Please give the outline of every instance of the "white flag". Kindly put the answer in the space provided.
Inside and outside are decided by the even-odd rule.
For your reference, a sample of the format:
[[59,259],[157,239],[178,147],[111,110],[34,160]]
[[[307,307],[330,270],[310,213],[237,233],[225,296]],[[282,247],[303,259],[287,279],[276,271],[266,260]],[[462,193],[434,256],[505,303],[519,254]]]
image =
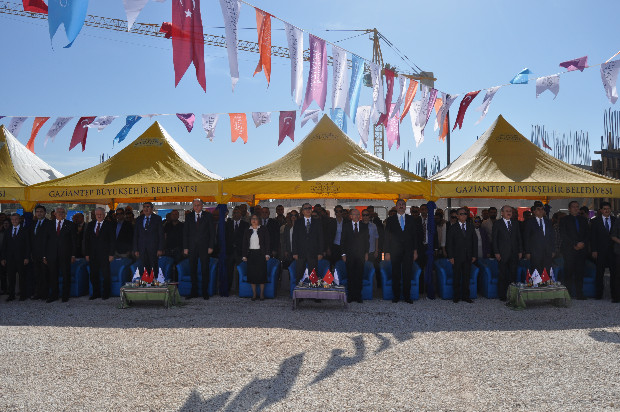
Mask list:
[[118,116],[98,116],[93,122],[86,126],[89,128],[97,128],[99,133],[100,132],[106,127],[114,121]]
[[[427,123],[435,103],[436,98],[437,94],[437,90],[425,84],[421,84],[421,91],[422,93],[420,109],[416,117],[416,123],[422,131],[425,129]],[[423,132],[422,133],[422,140],[423,138]]]
[[373,105],[378,113],[386,113],[386,108],[385,99],[383,87],[383,80],[381,74],[381,67],[376,63],[372,62],[369,63],[371,76],[373,87]]
[[615,104],[618,99],[618,94],[616,85],[619,71],[620,71],[620,60],[615,60],[601,65],[601,76],[606,95],[610,102],[610,103]]
[[139,271],[139,270],[137,267],[136,270],[132,279],[132,282],[139,281],[141,278]]
[[547,90],[551,91],[554,95],[554,101],[559,92],[560,84],[560,76],[556,74],[556,75],[547,76],[539,78],[537,78],[536,83],[536,95],[537,99],[540,94]]
[[319,109],[314,109],[310,110],[306,110],[303,114],[303,116],[301,122],[301,127],[305,127],[304,126],[309,120],[311,120],[316,124],[317,124],[319,119],[318,118],[321,112]]
[[538,287],[538,283],[542,283],[542,279],[540,275],[537,270],[534,270],[534,272],[531,277],[532,278],[532,282],[534,287]]
[[400,113],[400,108],[405,97],[406,91],[407,91],[406,82],[406,77],[402,75],[398,76],[398,77],[400,89],[400,93],[398,98],[390,115],[390,118],[394,116],[396,113]]
[[303,85],[303,32],[299,29],[285,22],[285,28],[291,62],[291,92],[294,101],[299,107],[302,103]]
[[148,2],[148,0],[123,0],[125,10],[127,17],[127,30],[130,31],[137,17],[141,11]]
[[333,67],[332,86],[332,108],[341,108],[344,110],[347,105],[349,82],[349,78],[347,75],[347,68],[348,64],[347,59],[347,54],[345,50],[336,46],[332,46]]
[[[497,91],[500,89],[500,86],[496,86],[488,89],[487,90],[482,103],[476,110],[482,112],[481,116],[475,124],[479,124],[485,117],[489,109],[492,100]],[[538,81],[537,83],[537,89],[538,87]]]
[[206,137],[211,141],[213,141],[216,126],[218,120],[219,114],[215,113],[209,114],[202,114],[202,121],[203,127],[206,133]]
[[418,100],[420,101],[415,101],[411,104],[410,109],[410,116],[414,137],[416,144],[416,148],[424,141],[424,128],[419,125],[417,120],[422,110],[422,106],[424,102],[423,100]]
[[47,132],[45,141],[44,143],[44,147],[47,145],[48,139],[54,140],[56,136],[60,131],[60,130],[66,126],[66,124],[74,117],[58,117],[52,125],[48,132]]
[[253,120],[256,127],[258,127],[264,124],[270,123],[271,119],[271,112],[253,112],[252,115]]
[[333,273],[334,278],[334,282],[336,285],[340,285],[340,282],[338,273],[337,269],[334,269],[334,275]]
[[307,279],[309,279],[308,269],[306,268],[303,276],[300,282],[302,282]]
[[22,127],[27,118],[28,117],[12,117],[12,118],[8,126],[8,130],[13,136],[17,138]]
[[237,28],[241,5],[238,0],[220,0],[220,3],[225,24],[225,29],[226,45],[228,54],[230,74],[232,83],[232,90],[234,91],[235,86],[239,79],[239,75],[237,55],[237,47],[238,43]]
[[161,283],[165,283],[165,277],[163,273],[161,266],[159,269],[158,278],[157,276],[157,280],[161,285]]
[[359,134],[364,147],[367,147],[368,137],[370,124],[371,106],[358,106],[356,114],[356,122]]

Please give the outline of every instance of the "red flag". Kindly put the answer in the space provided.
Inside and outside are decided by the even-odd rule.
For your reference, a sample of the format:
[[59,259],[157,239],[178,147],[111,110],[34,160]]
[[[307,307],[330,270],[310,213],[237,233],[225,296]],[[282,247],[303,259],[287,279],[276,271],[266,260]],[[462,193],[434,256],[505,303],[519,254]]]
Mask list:
[[531,275],[529,269],[528,269],[526,273],[526,283],[531,283]]
[[480,91],[479,89],[478,91],[472,92],[467,93],[461,101],[455,124],[452,130],[455,130],[458,124],[460,130],[462,127],[462,123],[464,119],[465,113],[470,104]]
[[541,277],[543,283],[546,282],[550,281],[550,277],[546,270],[546,268],[544,268]]
[[324,282],[331,285],[334,280],[334,276],[332,274],[330,270],[329,269],[323,279]]
[[34,143],[36,136],[46,121],[49,120],[49,117],[35,117],[32,130],[30,139],[27,144],[26,147],[28,149],[34,154],[35,153],[34,148]]
[[231,139],[234,143],[240,136],[244,143],[247,143],[248,136],[247,133],[247,119],[245,113],[229,113],[231,128]]
[[142,276],[141,280],[148,283],[148,273],[146,269],[146,266],[144,269],[144,272]]
[[544,149],[553,150],[547,143],[544,139],[543,137],[542,139],[543,147]]
[[196,70],[197,80],[205,92],[206,90],[205,66],[204,61],[204,42],[203,29],[200,8],[200,0],[172,0],[172,30],[173,60],[175,71],[175,88],[188,69],[191,62],[193,62]]
[[419,85],[418,81],[411,79],[406,94],[405,98],[405,102],[402,114],[400,118],[401,123],[402,121],[408,112],[415,96]]
[[48,7],[46,3],[42,0],[23,0],[23,7],[24,11],[29,12],[37,13],[48,14]]
[[257,8],[256,9],[256,15],[259,49],[260,55],[258,64],[254,73],[254,75],[264,69],[266,77],[269,87],[271,67],[271,15]]
[[153,269],[152,267],[150,274],[149,273],[149,278],[148,283],[152,283],[154,280],[154,274]]
[[311,283],[317,283],[318,281],[318,277],[316,273],[316,269],[313,269],[310,275],[309,274],[309,279]]
[[385,77],[386,78],[387,90],[385,102],[386,106],[386,113],[382,114],[381,115],[377,122],[377,125],[382,124],[387,128],[387,123],[389,118],[390,110],[391,105],[394,86],[394,79],[395,75],[394,71],[388,69],[384,69]]
[[96,117],[92,116],[93,117],[81,117],[75,127],[72,138],[70,144],[69,150],[72,150],[78,143],[82,143],[82,151],[86,150],[85,149],[88,129],[88,127],[86,127],[94,121]]
[[161,33],[165,33],[164,37],[168,39],[172,37],[172,23],[168,22],[163,22],[160,28],[159,32]]
[[296,111],[281,111],[279,118],[279,135],[278,146],[284,141],[287,136],[294,142],[294,136],[296,117]]

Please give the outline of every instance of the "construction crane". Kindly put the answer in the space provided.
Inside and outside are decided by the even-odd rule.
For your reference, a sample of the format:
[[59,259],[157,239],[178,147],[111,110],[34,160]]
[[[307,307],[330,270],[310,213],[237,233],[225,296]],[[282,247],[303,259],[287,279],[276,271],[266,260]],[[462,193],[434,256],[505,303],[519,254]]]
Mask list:
[[[86,15],[84,26],[154,37],[165,38],[167,33],[160,31],[161,24],[156,24],[135,22],[129,32],[127,29],[128,25],[126,20],[92,15]],[[343,31],[360,31],[364,34],[370,34],[373,45],[373,62],[384,68],[383,56],[380,43],[381,39],[390,47],[397,51],[393,44],[375,28],[371,29],[349,30]],[[45,20],[49,17],[46,14],[23,11],[23,3],[4,0],[0,0],[0,13],[10,15]],[[432,72],[426,72],[413,68],[405,55],[398,55],[412,68],[413,74],[403,74],[411,79],[418,80],[425,84],[433,85],[435,79]],[[374,132],[374,155],[384,159],[384,125],[373,126]],[[209,46],[226,48],[226,37],[204,33],[204,43]],[[237,49],[244,52],[260,53],[259,43],[245,40],[238,40]],[[289,49],[285,47],[271,45],[271,55],[290,59]],[[307,48],[304,52],[304,60],[309,61],[309,51]],[[332,64],[332,56],[328,56],[328,64]],[[366,76],[369,76],[369,67],[365,67]],[[343,30],[330,30],[334,32]],[[349,60],[349,68],[352,62]]]

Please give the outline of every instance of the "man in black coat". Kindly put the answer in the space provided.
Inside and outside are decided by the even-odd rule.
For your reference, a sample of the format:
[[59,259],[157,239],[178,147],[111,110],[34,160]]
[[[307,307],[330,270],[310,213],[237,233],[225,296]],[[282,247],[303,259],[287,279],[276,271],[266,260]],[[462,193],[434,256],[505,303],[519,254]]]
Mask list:
[[354,208],[350,210],[350,220],[344,220],[340,239],[341,259],[346,263],[348,288],[348,302],[355,301],[359,303],[363,303],[362,296],[362,285],[365,263],[368,259],[369,239],[368,225],[360,221],[360,213],[358,209]]
[[532,217],[526,221],[523,234],[523,240],[525,253],[525,257],[529,260],[531,274],[536,269],[540,275],[545,268],[549,274],[551,269],[555,246],[555,232],[552,222],[545,215],[545,211],[542,202],[538,201],[535,203]]
[[191,292],[187,299],[198,297],[198,280],[197,271],[198,261],[200,258],[202,281],[202,293],[205,300],[209,299],[209,295],[208,290],[210,278],[209,266],[210,262],[210,256],[213,252],[215,244],[215,230],[210,212],[203,211],[203,203],[201,199],[194,199],[193,204],[193,211],[186,215],[186,219],[184,225],[184,253],[189,256],[190,272],[192,283],[192,287]]
[[[90,266],[90,280],[93,290],[93,295],[88,299],[92,300],[101,297],[104,301],[110,297],[111,279],[110,268],[110,264],[114,258],[114,224],[105,220],[105,209],[98,207],[95,211],[95,220],[90,222],[87,226],[84,233],[85,245],[84,249],[86,260]],[[100,290],[100,279],[103,278],[103,291]]]
[[2,266],[5,266],[8,279],[8,295],[7,302],[15,299],[15,295],[16,275],[19,274],[20,296],[20,301],[28,299],[28,287],[27,276],[25,270],[29,262],[30,252],[30,239],[28,230],[20,225],[21,216],[17,213],[13,213],[10,218],[12,227],[4,232],[4,239],[2,245],[1,262]]
[[69,300],[71,281],[71,264],[75,262],[76,244],[76,229],[74,223],[66,219],[66,210],[62,207],[55,208],[55,218],[52,222],[54,226],[52,229],[52,240],[48,245],[48,252],[46,258],[48,263],[49,275],[49,284],[51,291],[46,302],[50,303],[58,299],[59,293],[59,278],[62,273],[63,280],[62,297],[62,302],[66,302]]
[[149,274],[152,270],[155,277],[158,275],[159,268],[158,261],[159,257],[162,256],[165,244],[164,232],[162,218],[153,213],[153,204],[150,202],[143,202],[143,210],[144,214],[138,217],[135,222],[133,240],[133,249],[135,256],[141,260],[142,266],[141,271],[145,268]]
[[[614,243],[611,238],[610,233],[616,219],[611,213],[611,204],[605,201],[601,203],[601,215],[591,220],[590,229],[591,233],[590,238],[590,248],[592,256],[596,263],[596,277],[595,281],[596,287],[595,299],[602,299],[604,290],[604,274],[605,268],[609,268],[611,274],[615,273],[615,257],[613,251],[613,247]],[[615,277],[612,274],[610,281]],[[615,288],[610,283],[611,289]]]
[[312,206],[308,203],[303,203],[301,212],[303,216],[296,220],[293,233],[292,250],[293,257],[296,261],[296,279],[298,283],[305,271],[307,264],[309,272],[318,267],[318,260],[323,259],[324,241],[323,226],[319,218],[312,218]]
[[260,211],[261,225],[266,227],[269,233],[270,256],[277,258],[278,256],[278,251],[280,247],[280,225],[276,219],[270,219],[270,209],[267,207],[263,207]]
[[115,213],[116,225],[114,225],[115,243],[115,257],[119,258],[126,257],[130,257],[132,253],[134,230],[132,223],[125,217],[126,213],[132,213],[132,211],[125,212],[124,208],[118,208]]
[[478,239],[473,224],[468,221],[469,213],[464,207],[457,210],[458,222],[449,228],[446,237],[446,250],[448,259],[453,266],[453,302],[458,303],[461,299],[468,303],[473,303],[469,295],[471,269],[471,265],[476,259],[476,255],[478,247]]
[[499,269],[498,292],[501,301],[506,301],[507,289],[510,283],[516,282],[516,276],[518,264],[522,256],[522,243],[520,231],[518,224],[514,224],[513,219],[512,207],[505,205],[501,209],[501,218],[497,220],[493,223],[492,234],[492,243],[494,255],[498,262]]
[[575,201],[571,201],[568,206],[569,211],[569,215],[563,217],[560,221],[561,248],[564,261],[565,284],[570,294],[574,294],[578,300],[584,300],[583,291],[583,276],[585,269],[585,262],[587,255],[587,250],[589,239],[589,227],[588,222],[580,213],[579,204]]
[[46,208],[42,205],[35,206],[35,222],[30,226],[31,254],[35,279],[35,287],[34,300],[47,299],[49,286],[48,281],[48,266],[45,259],[49,249],[49,245],[53,240],[54,229],[52,221],[46,219]]
[[392,277],[393,303],[397,303],[400,299],[401,295],[401,281],[402,283],[402,295],[407,303],[413,303],[410,297],[410,293],[413,267],[413,262],[417,259],[418,237],[418,229],[414,217],[410,215],[406,215],[406,202],[402,199],[398,199],[396,206],[396,214],[391,216],[386,220],[385,229],[385,241],[384,245],[385,261],[392,261]]
[[227,269],[228,289],[229,293],[233,285],[235,268],[242,262],[242,249],[244,232],[249,229],[249,223],[242,219],[241,209],[237,206],[233,208],[232,219],[229,219],[226,223],[226,261]]

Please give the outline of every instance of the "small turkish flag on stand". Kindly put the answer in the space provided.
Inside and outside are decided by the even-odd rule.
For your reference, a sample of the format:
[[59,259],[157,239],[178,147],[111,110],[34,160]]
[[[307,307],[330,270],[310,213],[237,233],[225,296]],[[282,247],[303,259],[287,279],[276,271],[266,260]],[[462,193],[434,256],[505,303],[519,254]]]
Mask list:
[[546,268],[544,268],[541,276],[542,282],[548,282],[550,279],[550,277],[546,270]]
[[529,270],[528,268],[526,275],[526,283],[530,283],[531,281],[531,275]]
[[329,269],[323,279],[323,281],[330,285],[331,285],[334,280],[334,276],[332,274],[330,270]]
[[148,273],[145,267],[144,270],[141,280],[148,283]]
[[189,67],[190,63],[194,63],[197,79],[202,88],[206,91],[206,85],[204,55],[204,44],[203,28],[200,9],[200,0],[172,0],[172,27],[173,61],[175,72],[175,88]]
[[152,268],[151,271],[149,275],[149,278],[148,283],[152,283],[154,280],[154,273]]
[[313,269],[309,277],[311,283],[317,283],[318,281],[318,277],[316,273],[316,269]]

